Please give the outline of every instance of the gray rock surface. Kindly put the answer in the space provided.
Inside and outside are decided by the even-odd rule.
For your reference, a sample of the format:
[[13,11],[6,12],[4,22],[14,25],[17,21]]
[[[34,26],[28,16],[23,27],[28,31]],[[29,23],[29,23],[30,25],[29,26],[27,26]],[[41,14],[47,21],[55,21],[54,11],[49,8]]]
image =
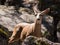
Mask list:
[[42,38],[38,38],[33,36],[28,36],[22,43],[22,45],[60,45],[60,43],[56,43],[52,42],[47,39],[43,37],[44,38],[40,37]]
[[35,18],[34,15],[31,15],[30,17],[30,15],[26,13],[22,14],[18,14],[14,9],[13,6],[6,8],[8,7],[3,8],[1,8],[5,6],[3,6],[1,7],[0,5],[0,25],[2,25],[7,28],[8,28],[9,31],[12,31],[13,27],[17,24],[23,22],[30,22],[30,23],[34,21]]

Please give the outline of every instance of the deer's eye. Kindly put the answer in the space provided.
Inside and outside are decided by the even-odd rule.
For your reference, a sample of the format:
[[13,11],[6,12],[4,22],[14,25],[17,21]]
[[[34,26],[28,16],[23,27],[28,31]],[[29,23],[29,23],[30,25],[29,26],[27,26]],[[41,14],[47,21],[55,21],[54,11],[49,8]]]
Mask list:
[[37,16],[37,14],[34,15]]

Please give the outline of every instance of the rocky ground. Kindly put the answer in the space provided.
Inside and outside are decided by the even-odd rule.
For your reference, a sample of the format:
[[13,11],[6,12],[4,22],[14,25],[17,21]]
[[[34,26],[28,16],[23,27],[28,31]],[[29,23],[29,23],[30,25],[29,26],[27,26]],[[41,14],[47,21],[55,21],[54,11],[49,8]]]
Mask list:
[[[27,8],[20,7],[20,9],[19,9],[19,13],[16,12],[16,10],[15,11],[13,6],[9,6],[9,7],[7,7],[2,5],[0,6],[0,28],[2,28],[3,30],[6,31],[10,37],[11,33],[9,33],[12,32],[15,25],[22,22],[33,23],[35,19],[34,12],[31,10]],[[50,31],[51,32],[53,26],[52,25],[53,18],[51,16],[48,16],[48,15],[43,17],[43,22],[42,22],[42,25],[41,25],[42,27],[41,27],[42,32],[44,34],[45,31]],[[5,43],[4,44],[2,44],[3,42],[6,42],[6,45],[8,45],[6,40],[4,39],[4,40],[1,39],[0,43],[1,45],[5,45]],[[60,33],[59,32],[57,32],[58,39],[60,40]],[[10,45],[19,45],[19,42],[14,43]],[[60,26],[60,24],[58,24],[58,30]],[[52,42],[53,44],[50,45],[55,45],[55,43]],[[59,45],[59,43],[56,43],[56,45]],[[0,36],[1,37],[1,36]],[[49,42],[49,41],[48,41]],[[2,42],[2,43],[1,43]]]

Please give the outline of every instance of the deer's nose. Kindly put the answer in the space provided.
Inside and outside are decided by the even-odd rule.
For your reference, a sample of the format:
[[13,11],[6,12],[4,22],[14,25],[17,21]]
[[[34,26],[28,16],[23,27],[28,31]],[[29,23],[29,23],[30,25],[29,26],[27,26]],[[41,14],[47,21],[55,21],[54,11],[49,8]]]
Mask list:
[[36,20],[41,20],[39,18]]
[[38,14],[36,18],[38,20],[40,20],[40,16]]

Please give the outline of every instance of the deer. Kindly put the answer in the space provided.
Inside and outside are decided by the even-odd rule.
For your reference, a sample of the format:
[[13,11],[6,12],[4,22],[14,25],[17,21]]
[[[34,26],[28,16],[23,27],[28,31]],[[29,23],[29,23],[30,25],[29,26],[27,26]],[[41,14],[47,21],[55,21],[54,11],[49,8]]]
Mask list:
[[[47,14],[50,10],[50,8],[48,8],[46,9],[40,13],[37,13],[36,17],[35,22],[31,24],[27,23],[21,23],[17,24],[13,30],[12,36],[8,39],[10,39],[9,42],[10,43],[15,42],[13,41],[21,40],[22,41],[27,37],[31,35],[39,38],[42,37],[41,28],[41,26],[43,15]],[[16,33],[20,32],[19,33],[19,34]],[[18,35],[18,39],[17,37]],[[17,35],[16,36],[16,34],[17,34]],[[16,40],[16,38],[17,38],[17,39]]]

